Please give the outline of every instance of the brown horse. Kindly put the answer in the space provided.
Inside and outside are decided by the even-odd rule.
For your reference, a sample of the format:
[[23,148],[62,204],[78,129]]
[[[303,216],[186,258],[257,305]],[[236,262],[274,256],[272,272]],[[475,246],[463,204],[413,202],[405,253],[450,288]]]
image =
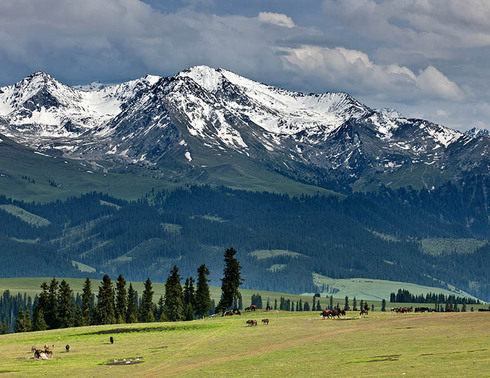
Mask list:
[[364,316],[368,315],[368,310],[364,309],[363,308],[360,312],[360,316]]
[[251,320],[247,320],[246,323],[246,324],[250,326],[255,326],[253,325],[257,326],[257,321],[255,320],[249,319]]
[[269,323],[269,319],[265,318],[267,319],[262,319],[262,323],[265,325],[268,325]]

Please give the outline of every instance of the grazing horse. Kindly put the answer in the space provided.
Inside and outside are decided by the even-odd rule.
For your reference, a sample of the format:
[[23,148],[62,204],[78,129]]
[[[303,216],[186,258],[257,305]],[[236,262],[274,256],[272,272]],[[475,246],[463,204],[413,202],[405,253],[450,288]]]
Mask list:
[[255,320],[249,319],[251,320],[247,320],[246,323],[246,324],[250,326],[255,326],[253,325],[257,326],[257,321]]
[[234,310],[228,310],[230,311],[225,311],[222,316],[232,316],[234,314],[233,311]]
[[327,310],[323,310],[321,314],[320,314],[323,318],[324,320],[326,317],[331,318],[333,315],[333,311],[328,309]]
[[245,307],[245,311],[256,311],[257,307],[256,305],[252,305],[246,308]]
[[360,316],[363,316],[368,315],[368,310],[364,309],[363,308],[360,312]]
[[269,319],[265,318],[267,319],[262,319],[262,322],[265,326],[267,324],[268,326],[269,322]]
[[452,308],[448,307],[448,309],[447,307],[445,311],[448,312],[454,312],[455,311],[454,308]]

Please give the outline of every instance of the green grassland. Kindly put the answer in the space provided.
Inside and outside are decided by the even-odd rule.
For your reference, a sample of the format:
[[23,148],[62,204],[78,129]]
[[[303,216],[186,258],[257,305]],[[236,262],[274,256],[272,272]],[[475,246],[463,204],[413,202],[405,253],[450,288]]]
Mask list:
[[249,255],[253,256],[259,260],[276,257],[281,256],[285,256],[294,258],[305,257],[309,257],[302,254],[295,252],[287,250],[255,250],[257,251],[250,252]]
[[[317,312],[292,313],[259,311],[245,315],[186,322],[96,326],[27,333],[0,335],[0,371],[10,376],[119,376],[239,377],[262,376],[291,376],[304,377],[333,375],[348,376],[439,376],[449,377],[472,376],[487,376],[490,369],[490,312],[402,314],[373,312],[362,318],[356,313],[348,312],[345,319],[322,320]],[[55,344],[53,359],[37,360],[32,359],[31,345],[41,346],[45,344]],[[250,327],[245,324],[247,319],[258,319],[258,326]],[[261,325],[262,318],[270,319],[270,325]],[[114,344],[109,343],[109,336],[113,336]],[[70,345],[70,352],[65,351],[66,344]]]
[[399,288],[407,290],[412,294],[417,295],[431,293],[441,293],[445,295],[453,295],[474,298],[473,296],[463,291],[453,288],[452,290],[435,287],[426,286],[402,282],[361,278],[339,279],[331,278],[315,273],[313,275],[314,282],[320,289],[324,285],[328,285],[327,295],[332,294],[336,297],[343,298],[347,296],[350,298],[356,297],[358,299],[381,301],[383,298],[388,300],[392,292],[397,292]]
[[51,222],[46,219],[31,213],[17,206],[8,204],[3,204],[5,205],[0,205],[0,210],[3,210],[29,224],[37,227],[48,226]]
[[437,238],[428,238],[421,241],[422,250],[424,253],[436,256],[439,256],[447,254],[466,254],[475,252],[479,248],[484,246],[489,242],[485,240],[480,240],[467,238],[463,239]]

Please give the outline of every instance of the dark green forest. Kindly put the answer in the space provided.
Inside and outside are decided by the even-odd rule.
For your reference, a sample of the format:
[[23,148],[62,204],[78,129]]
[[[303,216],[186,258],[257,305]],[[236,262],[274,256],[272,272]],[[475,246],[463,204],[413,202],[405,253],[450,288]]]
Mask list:
[[[14,205],[49,221],[49,225],[35,226],[0,209],[0,257],[2,261],[0,273],[3,277],[33,276],[100,277],[106,273],[110,275],[121,273],[129,280],[144,280],[148,277],[157,282],[163,282],[172,266],[178,265],[183,276],[190,276],[202,262],[211,269],[211,285],[220,286],[219,275],[223,268],[222,252],[231,245],[235,248],[242,267],[243,288],[247,288],[296,293],[318,291],[312,280],[312,272],[335,278],[361,277],[409,282],[433,286],[451,284],[484,300],[490,300],[490,246],[486,244],[471,253],[433,255],[422,252],[421,240],[425,238],[489,239],[489,179],[483,176],[471,178],[458,185],[449,183],[431,191],[406,188],[395,190],[382,187],[377,192],[352,194],[346,197],[309,196],[291,197],[286,195],[233,190],[225,187],[190,186],[172,191],[153,191],[137,202],[128,202],[97,193],[45,204],[19,202],[0,196],[0,204]],[[97,269],[92,273],[82,272],[72,266],[73,260]],[[277,250],[282,252],[260,258],[260,251]]]

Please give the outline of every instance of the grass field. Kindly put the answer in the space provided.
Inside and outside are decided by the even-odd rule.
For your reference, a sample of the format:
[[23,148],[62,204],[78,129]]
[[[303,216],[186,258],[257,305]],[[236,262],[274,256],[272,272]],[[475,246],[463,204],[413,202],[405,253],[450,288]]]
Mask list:
[[431,293],[441,293],[445,295],[453,295],[474,298],[473,296],[463,291],[454,288],[451,290],[408,283],[383,280],[361,278],[339,279],[334,279],[314,273],[313,276],[314,282],[320,289],[323,284],[328,285],[328,292],[333,293],[334,297],[344,298],[346,296],[353,298],[371,300],[380,301],[384,298],[388,300],[392,292],[397,292],[399,288],[407,290],[412,294],[417,295]]
[[[292,376],[303,377],[333,375],[350,376],[416,376],[425,377],[490,376],[490,313],[479,312],[467,313],[445,313],[403,314],[372,312],[365,318],[357,318],[357,313],[349,312],[344,320],[322,320],[318,313],[259,312],[238,316],[200,320],[188,322],[86,327],[0,336],[0,371],[8,376],[146,376],[210,377],[215,376],[243,377],[258,376]],[[53,360],[31,360],[31,345],[42,346],[46,344],[56,344]],[[258,319],[259,325],[255,327],[246,327],[245,320]],[[270,319],[270,325],[262,325],[260,320],[265,317]],[[65,352],[65,344],[70,344],[70,353]],[[140,358],[134,363],[126,363],[133,358]],[[114,337],[114,344],[110,344],[109,335]],[[96,333],[110,330],[115,333]]]

